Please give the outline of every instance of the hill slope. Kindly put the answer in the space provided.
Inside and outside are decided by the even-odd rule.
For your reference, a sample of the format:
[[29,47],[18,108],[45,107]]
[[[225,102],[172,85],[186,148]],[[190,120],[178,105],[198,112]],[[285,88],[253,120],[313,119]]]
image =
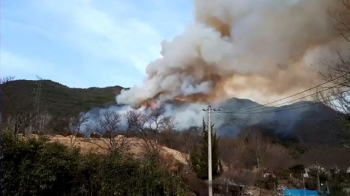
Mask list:
[[101,107],[115,103],[115,98],[116,94],[119,94],[123,87],[118,86],[114,86],[102,88],[89,88],[85,89],[79,88],[70,88],[61,84],[48,80],[35,81],[29,80],[15,80],[7,83],[2,86],[2,101],[4,108],[4,117],[6,118],[6,113],[10,108],[7,106],[17,107],[19,107],[20,103],[24,102],[41,111],[46,111],[53,116],[58,117],[73,116],[80,112],[89,110],[94,107]]
[[283,138],[295,139],[296,138],[301,139],[306,142],[325,143],[336,143],[339,139],[339,135],[337,133],[341,125],[335,122],[342,116],[342,114],[318,102],[302,101],[288,105],[277,107],[272,107],[261,105],[250,100],[243,99],[231,98],[218,106],[228,111],[235,111],[226,116],[226,120],[232,123],[224,123],[219,129],[220,135],[233,135],[238,134],[240,130],[244,129],[249,125],[258,125],[257,127],[261,130],[280,137]]

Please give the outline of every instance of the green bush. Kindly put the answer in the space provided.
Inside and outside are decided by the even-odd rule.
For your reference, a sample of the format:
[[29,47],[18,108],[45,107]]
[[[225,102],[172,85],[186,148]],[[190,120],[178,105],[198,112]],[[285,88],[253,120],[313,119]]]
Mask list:
[[184,195],[187,189],[181,177],[162,169],[157,155],[147,156],[145,160],[141,162],[125,154],[116,152],[108,155],[94,154],[89,154],[85,155],[80,153],[79,149],[75,149],[69,148],[61,144],[49,142],[46,138],[42,137],[37,138],[20,138],[7,131],[3,131],[3,174],[2,178],[3,188],[3,195],[75,195]]

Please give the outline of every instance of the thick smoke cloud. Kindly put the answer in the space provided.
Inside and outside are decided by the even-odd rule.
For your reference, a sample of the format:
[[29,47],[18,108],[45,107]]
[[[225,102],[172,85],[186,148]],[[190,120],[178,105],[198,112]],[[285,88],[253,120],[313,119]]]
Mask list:
[[118,103],[139,105],[150,99],[166,100],[179,99],[185,99],[193,102],[200,101],[215,101],[234,96],[239,97],[249,96],[251,100],[261,101],[255,92],[259,92],[260,96],[270,97],[284,95],[310,87],[318,83],[318,72],[321,67],[310,64],[315,64],[315,60],[324,55],[320,52],[337,43],[339,36],[329,18],[329,12],[338,12],[341,8],[339,0],[285,0],[281,1],[271,0],[195,0],[195,22],[189,25],[185,32],[172,40],[162,42],[161,58],[150,63],[146,68],[147,77],[142,86],[136,86],[124,91],[116,98]]

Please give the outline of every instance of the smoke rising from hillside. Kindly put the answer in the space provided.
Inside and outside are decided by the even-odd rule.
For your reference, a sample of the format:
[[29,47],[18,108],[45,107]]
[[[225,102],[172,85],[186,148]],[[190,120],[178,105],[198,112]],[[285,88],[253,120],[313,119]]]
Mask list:
[[[96,123],[99,119],[104,118],[104,113],[109,112],[115,113],[121,115],[120,130],[126,130],[128,125],[127,122],[126,115],[129,111],[133,111],[149,117],[151,113],[157,110],[163,111],[161,113],[160,119],[168,117],[172,118],[176,124],[176,130],[182,130],[187,129],[192,126],[196,126],[201,125],[203,119],[206,119],[206,113],[201,109],[205,108],[205,105],[197,103],[182,103],[181,105],[177,105],[170,103],[166,103],[159,105],[155,108],[145,107],[141,107],[136,109],[127,105],[119,106],[113,106],[106,108],[94,108],[88,111],[87,113],[89,117],[88,121],[83,124],[82,129],[84,133],[89,134],[94,130],[88,128],[93,128]],[[148,127],[152,127],[154,122],[150,121],[144,126]]]
[[116,98],[118,103],[129,104],[139,104],[149,99],[170,100],[176,98],[186,99],[192,101],[212,101],[225,98],[229,96],[242,97],[257,91],[264,96],[274,96],[294,92],[314,85],[317,81],[319,67],[311,66],[315,59],[324,53],[316,52],[327,48],[335,42],[339,36],[334,27],[329,20],[329,11],[334,12],[341,8],[339,2],[335,0],[287,0],[283,1],[269,0],[195,0],[195,22],[189,25],[183,34],[176,36],[172,41],[162,41],[161,46],[161,58],[150,63],[146,70],[147,77],[142,86],[134,86],[130,90],[124,91]]

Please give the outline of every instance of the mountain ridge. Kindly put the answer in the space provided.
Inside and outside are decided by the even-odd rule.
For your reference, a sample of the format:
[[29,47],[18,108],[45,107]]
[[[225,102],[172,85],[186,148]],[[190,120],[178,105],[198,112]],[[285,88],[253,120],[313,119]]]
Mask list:
[[[298,137],[303,136],[304,141],[312,141],[316,135],[323,135],[322,139],[318,139],[317,142],[327,142],[334,143],[336,139],[328,139],[335,137],[330,133],[340,128],[325,121],[326,120],[332,121],[341,114],[320,103],[306,101],[302,101],[291,104],[278,107],[272,107],[263,105],[255,102],[249,99],[231,98],[220,103],[215,106],[231,112],[227,114],[220,119],[223,123],[218,129],[219,134],[223,136],[233,136],[239,134],[239,132],[249,126],[256,125],[260,125],[262,130],[268,129],[276,135],[283,137],[289,136]],[[82,112],[87,112],[92,109],[105,108],[111,106],[117,106],[115,99],[116,95],[126,88],[116,85],[103,88],[92,87],[88,88],[72,88],[50,80],[32,81],[34,80],[15,80],[2,85],[2,100],[4,107],[3,121],[9,116],[8,111],[12,108],[18,108],[21,103],[32,100],[32,107],[26,109],[35,109],[38,105],[34,104],[39,102],[39,110],[48,112],[58,119],[74,116]],[[191,104],[189,103],[183,103],[174,101],[174,105]],[[35,100],[38,90],[40,88],[40,98]],[[5,95],[4,90],[9,96]]]
[[[334,134],[341,128],[339,124],[335,123],[343,114],[332,109],[321,103],[313,101],[302,101],[287,105],[276,107],[265,106],[251,101],[245,101],[245,108],[234,108],[235,104],[230,104],[230,102],[236,103],[238,101],[234,99],[225,102],[224,105],[227,108],[231,106],[230,110],[238,112],[228,115],[229,120],[231,117],[231,122],[237,122],[235,126],[229,126],[228,123],[221,125],[224,126],[219,132],[221,131],[221,135],[227,135],[227,136],[239,134],[239,130],[245,129],[248,125],[252,126],[260,125],[257,127],[263,130],[270,129],[269,133],[280,137],[281,138],[302,138],[305,142],[328,143],[336,143],[340,139]],[[232,127],[234,131],[228,132]],[[232,135],[231,132],[235,132]]]
[[[10,102],[19,104],[25,100],[34,102],[38,107],[42,111],[46,110],[56,116],[76,115],[77,113],[85,111],[95,107],[101,107],[115,103],[115,97],[124,88],[118,85],[101,88],[96,87],[84,88],[71,88],[65,85],[49,80],[13,80],[2,85],[2,101],[4,105],[11,105]],[[67,110],[65,111],[59,111],[61,110]]]

